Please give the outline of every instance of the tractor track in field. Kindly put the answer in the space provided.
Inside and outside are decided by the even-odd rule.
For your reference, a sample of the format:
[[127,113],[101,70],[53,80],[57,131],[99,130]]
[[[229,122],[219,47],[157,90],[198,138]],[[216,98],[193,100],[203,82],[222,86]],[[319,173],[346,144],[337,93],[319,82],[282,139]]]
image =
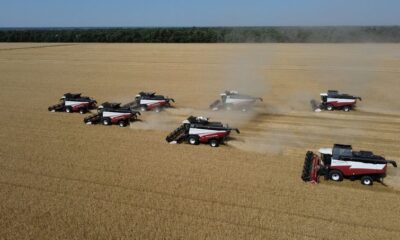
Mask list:
[[[248,192],[248,191],[260,193],[269,193],[277,188],[268,186],[261,187],[263,184],[253,184],[242,182],[235,183],[234,187],[229,186],[232,184],[231,180],[220,179],[216,184],[215,180],[211,180],[205,179],[199,180],[199,176],[191,174],[175,173],[166,173],[161,170],[157,171],[153,171],[153,173],[146,173],[141,175],[145,176],[144,181],[154,179],[156,178],[162,182],[173,179],[177,182],[182,181],[184,178],[186,183],[192,183],[197,186],[203,186],[207,188],[214,186],[232,191],[236,191],[242,193]],[[77,170],[81,170],[89,172],[96,172],[106,174],[112,174],[117,175],[122,174],[126,175],[130,174],[135,176],[142,172],[142,169],[131,168],[115,169],[95,168],[87,166],[74,162],[66,164],[62,163],[52,163],[52,165],[57,167],[58,170],[62,172],[74,172]],[[0,165],[3,168],[18,172],[19,171],[5,161]],[[39,174],[43,174],[33,172],[33,170],[27,170],[23,168],[17,168],[24,172]],[[287,193],[283,192],[278,195],[283,197],[291,195]],[[388,193],[400,194],[400,192],[394,191],[387,189]],[[223,167],[227,162],[221,162],[219,167]],[[5,157],[3,158],[17,160],[11,156],[9,158]],[[45,165],[49,164],[52,162],[41,162]],[[241,165],[245,166],[247,162],[241,162]],[[263,162],[258,162],[257,165],[263,165]],[[254,163],[251,164],[247,163],[248,166],[254,166]],[[133,182],[135,182],[135,178],[131,177]],[[294,173],[298,172],[296,167]],[[251,172],[251,168],[247,171]],[[56,177],[56,175],[48,175],[52,176]],[[274,169],[279,167],[274,166]],[[235,167],[236,170],[239,167]]]
[[[6,185],[38,191],[50,193],[60,194],[64,196],[72,198],[76,197],[81,198],[86,198],[113,203],[128,205],[135,208],[146,209],[166,212],[172,214],[185,215],[191,217],[202,219],[205,219],[209,221],[218,222],[236,226],[239,227],[248,227],[260,230],[276,232],[279,233],[281,230],[273,228],[268,228],[268,227],[250,224],[244,224],[219,218],[215,218],[199,215],[187,213],[183,211],[178,211],[155,207],[143,206],[144,205],[133,204],[129,202],[119,201],[118,202],[103,198],[81,195],[83,194],[76,195],[69,193],[71,192],[54,191],[43,188],[20,184],[11,183],[7,182],[0,182],[0,184]],[[309,219],[313,219],[330,223],[334,222],[336,224],[340,225],[357,227],[367,229],[383,230],[387,232],[394,233],[400,233],[400,230],[371,226],[373,225],[366,225],[354,224],[353,222],[349,222],[341,220],[329,219],[321,217],[309,215],[300,214],[296,214],[291,212],[286,212],[274,210],[275,209],[256,208],[245,206],[238,206],[243,208],[248,209],[263,211],[275,212],[279,214],[284,214],[288,216],[295,216],[300,218]],[[219,204],[223,206],[232,206],[231,204],[223,203],[219,202],[200,199],[189,199],[194,201],[207,202],[213,204]],[[317,235],[309,235],[296,231],[288,231],[295,236],[300,235],[318,239],[322,239]],[[336,239],[334,238],[321,238],[324,239]],[[234,205],[233,207],[239,207]],[[257,218],[258,216],[252,217]]]
[[[265,227],[249,224],[242,224],[235,222],[216,218],[208,217],[203,216],[194,214],[189,214],[181,211],[177,211],[160,208],[155,207],[143,206],[137,204],[133,204],[129,202],[119,201],[115,201],[97,197],[93,197],[81,195],[74,195],[68,192],[54,191],[38,187],[34,187],[26,185],[6,182],[0,182],[0,184],[15,187],[21,188],[25,188],[30,190],[49,193],[58,194],[71,198],[86,198],[98,201],[108,202],[109,203],[116,204],[129,205],[128,206],[140,209],[149,209],[147,210],[166,212],[173,215],[183,215],[194,218],[203,219],[213,222],[217,222],[235,226],[238,227],[247,227],[259,230],[267,231],[271,232],[280,233],[279,229],[276,229]],[[315,239],[322,239],[315,235],[310,235],[299,232],[290,231],[291,234],[295,234],[294,237],[299,235],[309,237]]]
[[[331,223],[333,222],[338,225],[351,225],[357,227],[375,229],[382,229],[381,227],[376,227],[372,225],[354,224],[356,223],[330,218],[326,218],[319,216],[309,215],[301,213],[296,213],[291,211],[283,210],[278,210],[272,207],[267,208],[265,207],[259,207],[240,204],[235,204],[217,200],[186,196],[182,195],[159,191],[155,191],[146,189],[142,189],[129,187],[116,184],[109,184],[91,180],[74,178],[57,176],[48,174],[39,174],[29,170],[21,169],[12,169],[1,166],[1,169],[15,172],[21,174],[34,175],[34,176],[61,180],[87,184],[92,185],[97,185],[108,188],[115,189],[121,189],[125,194],[127,190],[140,193],[152,194],[159,195],[164,197],[168,197],[172,199],[180,199],[186,201],[191,201],[200,202],[206,204],[217,205],[221,205],[221,207],[229,207],[250,210],[274,212],[278,214],[283,214],[289,216],[295,216],[299,218],[310,219],[314,219]],[[393,229],[389,228],[384,228],[385,231],[389,232],[393,232],[400,233],[400,230]],[[238,189],[227,188],[229,191],[238,191]],[[308,201],[315,202],[319,201],[316,199],[309,199]],[[284,198],[286,197],[279,194],[278,198]],[[224,185],[217,187],[220,188],[226,188]],[[270,196],[272,192],[262,191],[265,193],[269,193]],[[62,192],[63,194],[68,195],[68,192]],[[137,206],[146,208],[149,206]],[[200,185],[197,181],[196,186]],[[168,209],[164,209],[162,210],[169,211]],[[1,182],[0,183],[6,184],[8,183]],[[46,191],[52,191],[47,189],[46,189]],[[248,191],[242,191],[245,192],[250,192]],[[30,187],[26,185],[25,187]],[[255,190],[247,189],[253,191]]]
[[0,48],[0,52],[2,51],[6,51],[23,50],[35,49],[50,48],[62,47],[69,46],[78,46],[79,44],[54,44],[50,45],[44,45],[36,46],[18,47],[4,48]]

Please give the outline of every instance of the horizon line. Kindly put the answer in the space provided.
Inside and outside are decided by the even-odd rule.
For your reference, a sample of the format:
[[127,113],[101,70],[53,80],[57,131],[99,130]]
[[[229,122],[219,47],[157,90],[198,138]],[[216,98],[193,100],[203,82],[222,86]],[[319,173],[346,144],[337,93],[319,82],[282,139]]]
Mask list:
[[393,24],[391,25],[241,25],[233,26],[229,25],[223,26],[206,26],[208,25],[200,26],[142,26],[41,26],[13,27],[0,27],[0,29],[80,29],[96,29],[105,28],[109,29],[124,28],[317,28],[321,28],[350,27],[348,28],[355,27],[400,27],[400,24]]

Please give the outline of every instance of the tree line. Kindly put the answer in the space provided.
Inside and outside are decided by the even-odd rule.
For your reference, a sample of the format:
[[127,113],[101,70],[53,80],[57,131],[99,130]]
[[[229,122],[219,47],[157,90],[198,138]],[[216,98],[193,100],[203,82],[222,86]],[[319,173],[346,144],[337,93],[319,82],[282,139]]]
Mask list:
[[368,27],[190,27],[144,28],[6,28],[0,29],[0,42],[94,42],[117,43],[326,43],[357,42],[391,42],[396,43],[400,42],[400,26],[372,26]]

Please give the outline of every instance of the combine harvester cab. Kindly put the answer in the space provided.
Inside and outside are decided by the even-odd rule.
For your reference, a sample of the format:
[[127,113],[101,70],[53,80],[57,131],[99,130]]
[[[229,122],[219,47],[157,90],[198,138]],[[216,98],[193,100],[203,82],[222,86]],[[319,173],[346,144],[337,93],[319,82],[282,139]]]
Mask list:
[[212,147],[217,147],[224,142],[229,135],[232,130],[237,131],[235,132],[240,133],[239,129],[230,127],[219,122],[209,122],[207,118],[190,116],[187,120],[183,121],[181,126],[176,129],[166,137],[166,141],[170,143],[178,143],[187,142],[192,145],[197,145],[201,143],[208,143]]
[[307,182],[318,183],[319,181],[319,176],[324,176],[326,180],[341,181],[345,178],[348,178],[352,180],[359,179],[363,185],[373,185],[373,181],[381,181],[386,176],[387,164],[391,164],[395,167],[397,167],[397,162],[390,160],[386,160],[384,157],[376,155],[369,151],[358,151],[360,152],[353,151],[351,145],[347,145],[335,144],[333,148],[321,148],[319,151],[320,155],[315,154],[311,151],[307,152],[304,162],[303,171],[301,177],[303,181]]
[[157,96],[155,92],[141,92],[135,97],[135,101],[132,102],[124,105],[123,107],[130,107],[134,109],[140,109],[140,111],[152,111],[159,112],[166,108],[169,108],[173,106],[171,106],[171,102],[175,102],[174,98],[169,98],[162,95],[158,95]]
[[121,107],[119,103],[112,103],[106,102],[100,105],[98,109],[98,113],[92,115],[85,118],[84,121],[85,124],[96,124],[101,123],[104,125],[108,125],[117,124],[121,127],[124,127],[130,124],[130,122],[137,120],[137,115],[140,115],[140,112],[131,109],[127,107]]
[[358,100],[362,101],[361,97],[354,96],[346,94],[340,94],[338,91],[334,90],[328,90],[328,92],[326,93],[322,93],[320,94],[321,98],[321,102],[318,106],[314,100],[310,101],[314,111],[319,112],[322,110],[326,110],[330,111],[337,110],[343,110],[347,112],[355,108],[357,101]]
[[223,110],[221,109],[230,110],[240,110],[244,112],[252,108],[258,100],[263,102],[263,99],[259,97],[254,97],[246,95],[239,94],[237,91],[224,91],[226,92],[220,94],[221,98],[220,100],[217,100],[212,103],[209,107],[214,111]]
[[81,93],[65,93],[60,100],[60,103],[48,107],[48,111],[55,112],[60,112],[64,111],[68,113],[77,112],[81,112],[79,113],[83,114],[90,111],[91,110],[96,108],[97,101],[89,97],[85,96],[81,96]]

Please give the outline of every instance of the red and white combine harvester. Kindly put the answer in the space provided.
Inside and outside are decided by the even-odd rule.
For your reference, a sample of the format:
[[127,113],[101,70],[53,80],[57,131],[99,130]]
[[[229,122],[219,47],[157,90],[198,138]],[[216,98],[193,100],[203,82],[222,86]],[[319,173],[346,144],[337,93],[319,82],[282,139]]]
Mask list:
[[83,114],[91,110],[96,108],[96,104],[97,104],[96,100],[86,96],[81,96],[81,93],[65,93],[61,98],[59,103],[55,105],[48,107],[48,111],[54,112],[58,111],[59,112],[64,111],[68,113],[77,112],[81,112],[79,113]]
[[87,117],[84,119],[84,123],[89,124],[96,124],[101,123],[104,125],[108,125],[117,124],[121,127],[124,127],[130,124],[130,122],[137,120],[137,115],[140,115],[140,112],[131,109],[126,107],[121,107],[119,103],[112,103],[106,102],[98,107],[98,113]]
[[237,91],[224,91],[226,92],[220,94],[221,98],[221,100],[217,100],[213,102],[210,106],[210,108],[214,111],[223,110],[221,109],[230,110],[240,110],[245,112],[246,111],[250,109],[255,105],[256,101],[263,101],[263,99],[259,97],[254,97],[246,95],[239,94]]
[[190,116],[188,119],[182,122],[183,124],[171,133],[166,137],[166,141],[170,143],[179,143],[187,141],[190,145],[197,145],[200,143],[208,143],[212,147],[217,147],[224,142],[229,135],[232,130],[233,130],[240,134],[239,129],[235,128],[231,128],[227,125],[223,125],[222,123],[218,122],[212,122],[208,121],[208,118],[202,117],[198,117]]
[[165,97],[162,95],[156,95],[155,92],[141,92],[136,96],[134,101],[123,105],[123,107],[128,107],[136,109],[140,109],[142,111],[149,111],[154,110],[152,111],[158,112],[162,111],[164,108],[168,108],[171,107],[171,102],[175,102],[176,101],[172,98]]
[[319,112],[322,110],[326,110],[331,111],[338,109],[339,110],[349,111],[355,108],[357,100],[362,100],[361,97],[354,96],[346,94],[342,94],[335,90],[328,90],[328,92],[326,93],[322,93],[320,94],[321,98],[321,103],[318,105],[315,100],[312,100],[311,103],[312,106],[314,111]]
[[342,181],[344,177],[352,180],[359,179],[363,185],[372,185],[374,181],[381,181],[386,176],[387,164],[391,164],[395,167],[397,167],[397,162],[390,160],[386,160],[384,157],[376,155],[369,151],[353,151],[351,145],[347,145],[335,144],[333,148],[322,148],[319,150],[320,156],[310,151],[307,152],[305,159],[301,178],[306,182],[319,183],[319,176],[325,176],[325,179],[329,179],[335,181]]

